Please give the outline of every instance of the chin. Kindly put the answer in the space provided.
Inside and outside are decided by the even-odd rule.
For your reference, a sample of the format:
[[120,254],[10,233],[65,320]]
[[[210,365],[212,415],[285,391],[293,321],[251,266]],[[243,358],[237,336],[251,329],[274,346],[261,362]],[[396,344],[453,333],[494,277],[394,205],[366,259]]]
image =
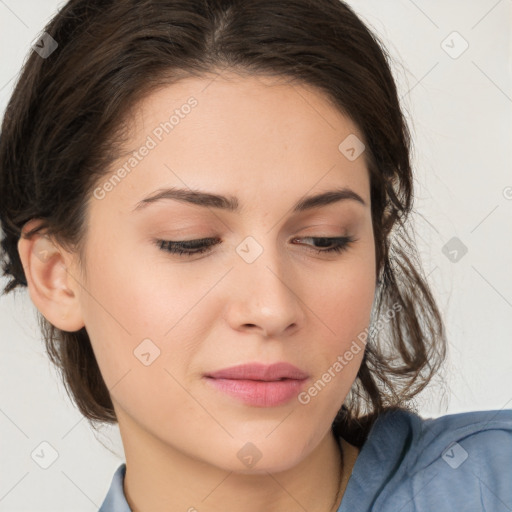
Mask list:
[[272,440],[267,439],[263,436],[260,440],[256,439],[252,442],[242,442],[239,440],[234,441],[234,447],[227,446],[219,450],[209,458],[209,462],[214,465],[227,471],[231,471],[239,474],[256,475],[263,475],[269,473],[275,473],[288,470],[299,464],[308,454],[304,452],[304,447],[296,438],[292,444],[286,444],[290,438],[285,439],[277,437]]

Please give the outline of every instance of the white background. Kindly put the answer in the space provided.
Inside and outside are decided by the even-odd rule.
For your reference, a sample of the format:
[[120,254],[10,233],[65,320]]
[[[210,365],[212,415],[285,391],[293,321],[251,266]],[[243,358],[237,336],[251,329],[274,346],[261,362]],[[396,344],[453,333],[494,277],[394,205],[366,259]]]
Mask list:
[[[415,221],[417,241],[425,271],[444,315],[449,341],[449,354],[442,381],[438,380],[418,401],[420,414],[430,416],[473,410],[512,408],[512,105],[512,0],[387,0],[353,0],[349,3],[384,41],[394,61],[394,70],[414,141],[413,163],[416,174]],[[116,468],[124,459],[117,428],[106,428],[99,440],[114,451],[105,450],[69,399],[44,351],[33,305],[26,290],[0,298],[1,381],[0,392],[0,511],[95,511],[101,504]],[[2,115],[25,57],[41,29],[63,3],[52,0],[0,0],[0,110]],[[46,470],[40,468],[29,455],[44,440],[58,451],[58,460]],[[456,236],[469,250],[456,264],[444,255],[441,248]],[[444,50],[457,53],[463,43],[455,31],[469,43],[468,49],[455,59]]]

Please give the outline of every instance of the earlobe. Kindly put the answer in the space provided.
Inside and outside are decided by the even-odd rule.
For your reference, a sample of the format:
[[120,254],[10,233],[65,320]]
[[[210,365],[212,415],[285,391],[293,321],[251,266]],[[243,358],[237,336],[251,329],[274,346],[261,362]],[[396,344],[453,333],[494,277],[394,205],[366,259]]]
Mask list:
[[[68,252],[58,246],[45,234],[37,233],[28,238],[23,233],[18,242],[18,250],[25,274],[31,299],[35,306],[48,321],[56,327],[64,331],[73,332],[82,328],[84,324],[81,312],[80,295],[80,286],[77,276],[73,275],[69,268],[72,258]],[[34,227],[31,221],[24,226],[24,232]]]

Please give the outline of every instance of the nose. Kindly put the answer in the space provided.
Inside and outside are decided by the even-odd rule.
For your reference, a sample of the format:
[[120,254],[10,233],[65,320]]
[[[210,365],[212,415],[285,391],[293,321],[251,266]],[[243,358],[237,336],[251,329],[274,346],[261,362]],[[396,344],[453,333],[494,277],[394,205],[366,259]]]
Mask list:
[[296,270],[286,262],[284,254],[276,247],[268,243],[258,257],[250,263],[242,258],[237,261],[231,274],[233,287],[230,297],[228,312],[228,320],[232,328],[239,331],[256,332],[266,337],[277,337],[288,336],[301,328],[305,317],[304,307],[304,301],[300,294],[304,292],[300,288],[300,280]]

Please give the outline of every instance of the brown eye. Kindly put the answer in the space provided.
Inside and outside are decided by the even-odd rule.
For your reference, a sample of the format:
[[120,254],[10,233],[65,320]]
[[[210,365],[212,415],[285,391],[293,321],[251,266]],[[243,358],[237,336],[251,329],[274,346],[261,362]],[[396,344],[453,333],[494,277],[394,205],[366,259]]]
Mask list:
[[[316,247],[312,247],[311,249],[318,253],[332,253],[330,252],[340,253],[347,249],[356,239],[353,237],[347,236],[349,237],[308,237],[296,238],[293,240],[312,240],[319,245]],[[317,248],[319,247],[328,247],[327,249]]]

